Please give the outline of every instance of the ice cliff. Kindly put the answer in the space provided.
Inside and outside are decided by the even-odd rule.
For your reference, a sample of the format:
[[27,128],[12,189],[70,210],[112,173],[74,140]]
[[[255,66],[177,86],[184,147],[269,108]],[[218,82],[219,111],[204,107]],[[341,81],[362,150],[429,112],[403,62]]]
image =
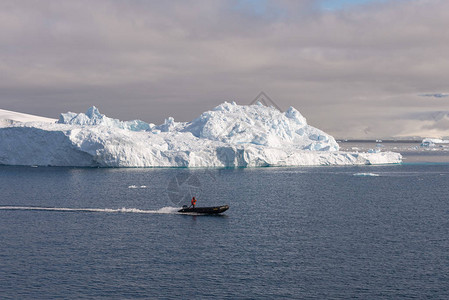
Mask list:
[[17,122],[0,124],[0,164],[9,165],[73,166],[110,167],[248,167],[271,166],[328,165],[374,164],[401,163],[401,155],[393,152],[365,153],[339,151],[339,147],[334,138],[320,130],[309,125],[304,117],[293,106],[283,113],[274,108],[261,105],[244,106],[225,102],[212,110],[205,112],[192,122],[175,122],[173,118],[168,118],[162,125],[149,124],[139,120],[125,122],[110,118],[100,113],[97,108],[92,107],[85,113],[63,113],[56,123],[34,122]]

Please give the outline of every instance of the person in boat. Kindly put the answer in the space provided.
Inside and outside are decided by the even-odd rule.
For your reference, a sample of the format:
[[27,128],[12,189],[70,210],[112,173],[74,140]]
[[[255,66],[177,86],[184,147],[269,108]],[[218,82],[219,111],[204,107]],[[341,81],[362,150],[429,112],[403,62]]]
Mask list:
[[191,201],[191,205],[194,209],[197,201],[195,197],[193,197]]

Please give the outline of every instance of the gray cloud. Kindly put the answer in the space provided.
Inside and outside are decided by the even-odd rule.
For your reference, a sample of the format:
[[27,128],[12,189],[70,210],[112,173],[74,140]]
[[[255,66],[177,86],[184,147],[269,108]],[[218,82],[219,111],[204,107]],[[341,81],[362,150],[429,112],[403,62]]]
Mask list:
[[423,111],[421,112],[416,112],[402,115],[403,123],[410,125],[405,129],[408,136],[418,136],[441,137],[449,137],[449,111]]
[[4,0],[0,4],[0,108],[54,117],[65,111],[85,111],[89,105],[96,105],[106,114],[123,119],[139,118],[157,124],[170,115],[179,120],[191,120],[202,112],[226,100],[247,104],[263,89],[282,109],[292,105],[304,114],[310,123],[339,137],[382,137],[408,134],[420,122],[401,118],[406,113],[445,110],[447,105],[441,101],[425,101],[419,96],[427,91],[446,91],[449,72],[449,1],[439,0],[392,1],[354,7],[349,10],[321,11],[315,1],[267,1],[266,6],[255,7],[238,1],[111,1],[38,1]]

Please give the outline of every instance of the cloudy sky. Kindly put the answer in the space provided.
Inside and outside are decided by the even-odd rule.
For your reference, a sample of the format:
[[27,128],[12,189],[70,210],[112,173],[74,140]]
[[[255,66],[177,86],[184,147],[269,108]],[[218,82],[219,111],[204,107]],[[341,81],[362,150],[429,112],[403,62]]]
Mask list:
[[125,120],[138,119],[160,124],[169,115],[180,121],[188,121],[226,100],[248,105],[260,91],[265,91],[283,110],[293,105],[307,118],[309,123],[337,137],[384,137],[415,135],[428,136],[449,136],[449,35],[449,0],[201,0],[193,1],[95,0],[60,1],[52,0],[0,0],[0,108],[57,118],[61,111],[85,112],[89,106],[96,105],[102,113]]

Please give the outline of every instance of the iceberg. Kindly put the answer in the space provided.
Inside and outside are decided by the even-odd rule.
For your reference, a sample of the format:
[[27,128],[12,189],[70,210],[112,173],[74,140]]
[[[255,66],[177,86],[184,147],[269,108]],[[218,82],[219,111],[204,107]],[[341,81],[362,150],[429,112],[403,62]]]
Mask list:
[[254,167],[277,166],[342,165],[381,164],[399,163],[403,160],[399,153],[387,152],[364,153],[339,151],[339,146],[333,137],[322,131],[307,124],[306,118],[297,110],[291,106],[286,112],[281,112],[274,108],[258,104],[247,106],[226,102],[202,114],[192,122],[177,122],[172,118],[167,118],[163,124],[156,125],[138,120],[130,121],[122,121],[110,118],[100,113],[96,107],[90,107],[86,113],[63,113],[57,122],[26,122],[0,123],[0,164],[7,165],[52,166],[105,167]]
[[449,144],[449,140],[445,140],[436,138],[426,138],[422,140],[421,145],[423,147],[435,147],[436,144]]

